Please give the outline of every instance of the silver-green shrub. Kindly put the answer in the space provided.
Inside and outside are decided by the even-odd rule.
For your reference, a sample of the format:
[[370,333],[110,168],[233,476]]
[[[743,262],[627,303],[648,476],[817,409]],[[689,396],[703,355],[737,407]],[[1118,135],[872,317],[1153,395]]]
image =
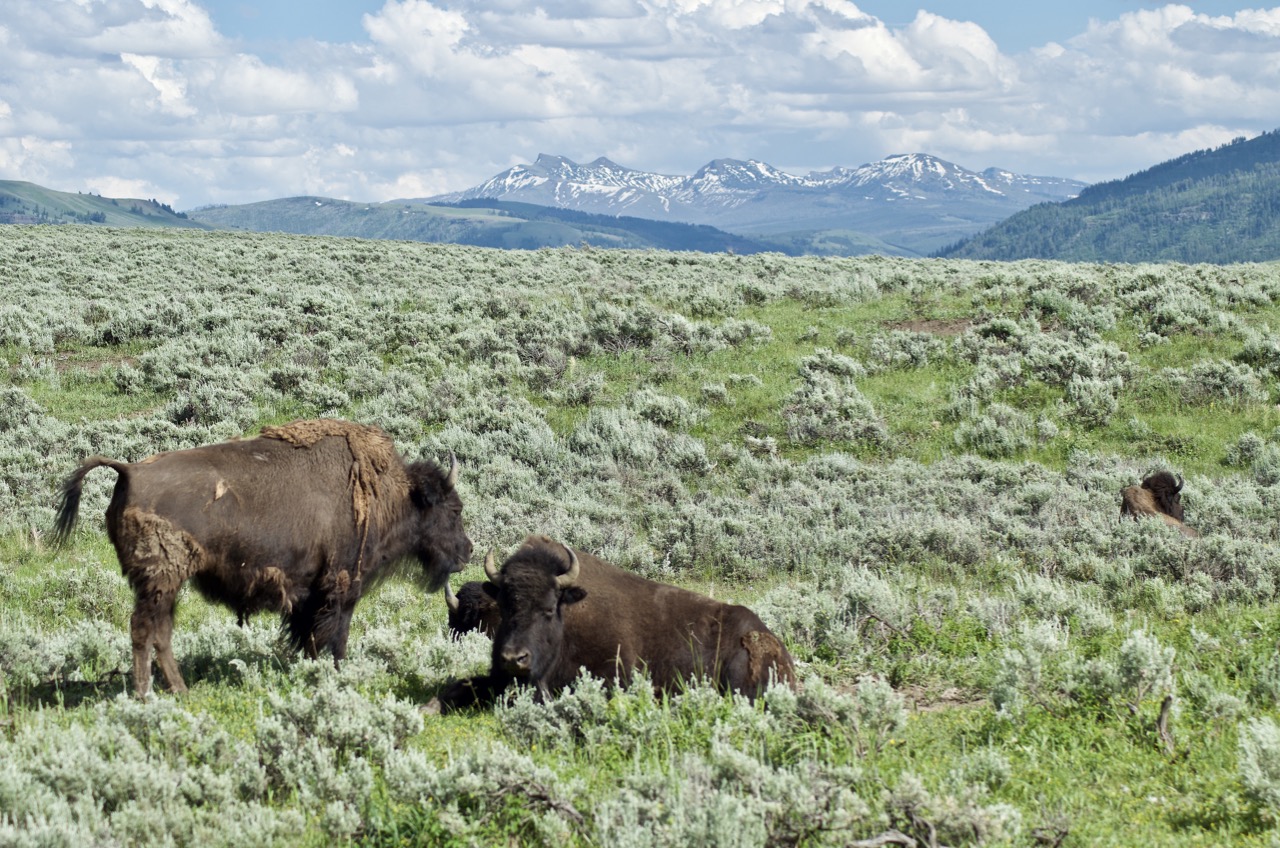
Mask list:
[[498,743],[456,750],[443,767],[437,766],[423,753],[415,750],[395,751],[386,759],[385,775],[388,794],[396,801],[431,810],[455,839],[476,839],[489,830],[496,815],[515,804],[526,812],[525,825],[521,830],[522,844],[559,845],[573,832],[583,826],[583,818],[571,801],[578,789],[575,783],[561,780],[552,769],[537,764],[527,755]]
[[1196,363],[1189,368],[1167,368],[1160,371],[1160,379],[1178,391],[1183,401],[1190,404],[1206,404],[1215,403],[1237,408],[1244,404],[1265,402],[1269,396],[1258,376],[1249,365],[1217,360]]
[[890,823],[899,831],[925,844],[982,845],[992,842],[1013,842],[1022,833],[1022,816],[1014,806],[1002,803],[987,803],[985,785],[971,785],[954,794],[931,793],[917,776],[906,774],[892,791],[886,803]]
[[1118,377],[1107,379],[1096,379],[1078,376],[1072,376],[1066,387],[1066,410],[1065,417],[1069,420],[1088,427],[1099,427],[1106,424],[1119,407],[1119,394],[1123,387],[1123,381]]
[[1239,777],[1246,797],[1270,818],[1274,819],[1280,806],[1280,729],[1271,717],[1257,717],[1246,720],[1240,727],[1239,746]]
[[993,403],[979,415],[970,420],[962,421],[955,431],[954,440],[957,447],[991,458],[1006,458],[1025,451],[1031,446],[1034,423],[1031,417],[1005,404]]
[[833,377],[824,372],[804,371],[802,384],[789,398],[783,412],[788,437],[797,443],[809,445],[833,441],[853,442],[873,448],[883,447],[889,442],[889,432],[886,424],[852,380]]

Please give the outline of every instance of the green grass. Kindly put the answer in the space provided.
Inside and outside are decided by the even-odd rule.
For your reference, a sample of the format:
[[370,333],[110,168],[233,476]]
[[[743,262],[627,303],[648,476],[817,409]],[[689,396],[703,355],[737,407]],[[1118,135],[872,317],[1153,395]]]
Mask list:
[[[392,746],[440,771],[477,760],[464,797],[410,804],[398,797],[388,762],[371,763],[371,790],[344,789],[361,804],[356,829],[326,832],[325,749],[314,773],[274,783],[265,806],[302,816],[287,845],[600,844],[591,830],[616,805],[654,786],[671,795],[635,833],[671,828],[731,797],[744,804],[720,824],[739,823],[753,790],[809,768],[784,806],[799,809],[833,769],[872,812],[853,832],[795,840],[807,848],[873,838],[890,827],[894,800],[916,776],[930,795],[923,818],[987,822],[1002,803],[1018,811],[1024,828],[1011,840],[966,831],[947,844],[1035,844],[1090,845],[1270,845],[1277,836],[1275,814],[1248,796],[1240,773],[1242,728],[1249,719],[1280,719],[1273,486],[1223,457],[1246,431],[1277,444],[1277,398],[1237,405],[1184,401],[1160,371],[1238,357],[1245,345],[1240,331],[1185,331],[1143,347],[1144,315],[1124,315],[1099,337],[1125,350],[1132,364],[1115,412],[1100,426],[1070,420],[1062,386],[1015,377],[988,400],[1055,423],[1059,432],[991,463],[962,451],[951,400],[986,364],[950,349],[957,335],[994,317],[1022,321],[1029,303],[1039,303],[1039,331],[1078,341],[1064,327],[1109,291],[1157,270],[1033,264],[995,267],[875,259],[857,263],[592,251],[497,253],[394,243],[340,253],[329,239],[177,234],[164,242],[189,253],[193,284],[220,292],[248,328],[296,320],[283,306],[305,297],[327,306],[298,333],[322,327],[340,344],[367,345],[386,372],[428,387],[456,373],[467,385],[431,422],[380,397],[362,397],[345,411],[361,419],[387,415],[412,456],[457,444],[469,456],[463,479],[477,558],[453,583],[480,578],[478,560],[489,543],[509,550],[527,532],[581,535],[669,582],[758,610],[791,646],[808,686],[836,693],[787,726],[768,725],[781,711],[692,692],[650,702],[618,692],[597,711],[580,692],[524,714],[497,709],[423,718],[422,730]],[[15,423],[0,409],[0,497],[19,514],[0,535],[0,746],[47,722],[50,747],[70,725],[120,728],[107,756],[124,756],[131,744],[116,696],[126,690],[131,594],[97,516],[86,509],[70,547],[52,551],[40,534],[59,480],[80,459],[47,433],[70,433],[78,451],[126,417],[163,421],[173,394],[121,393],[111,371],[145,354],[149,340],[107,346],[62,342],[47,359],[11,344],[0,349],[12,382],[38,411]],[[246,746],[248,766],[271,759],[263,729],[292,702],[349,696],[327,719],[365,726],[359,744],[332,757],[343,768],[377,739],[376,720],[429,701],[450,678],[483,671],[489,658],[484,642],[448,640],[442,600],[394,577],[359,603],[352,628],[352,655],[340,673],[274,648],[275,616],[263,614],[239,631],[232,613],[184,590],[176,624],[190,694],[153,700],[155,722],[172,706]],[[852,380],[889,430],[883,445],[788,439],[785,409],[802,381],[799,364],[822,348],[871,365],[872,338],[905,327],[935,334],[948,348],[923,366],[877,370]],[[691,355],[664,342],[588,352],[579,339],[548,342],[549,363],[579,355],[561,376],[522,365],[511,338],[560,338],[542,326],[548,305],[574,313],[564,327],[590,327],[595,300],[703,322],[754,321],[772,331],[767,341]],[[653,437],[659,452],[675,436],[699,441],[712,467],[689,473],[580,456],[561,469],[571,432],[593,411],[622,409],[643,389],[687,400],[696,422]],[[1115,519],[1120,480],[1167,463],[1186,478],[1207,537],[1197,542]],[[1138,630],[1173,650],[1172,752],[1156,731],[1162,693],[1123,690],[1122,652]],[[292,388],[274,390],[266,373],[283,353],[278,337],[242,373],[259,417],[246,430],[322,412]],[[118,282],[114,256],[144,256],[152,241],[115,232],[111,249],[95,252],[92,233],[44,259],[79,280],[81,252]],[[912,707],[904,726],[879,730],[849,717],[869,682],[885,681]],[[181,751],[148,750],[152,765],[186,763],[185,792],[208,754],[195,740]],[[1280,305],[1224,307],[1238,326],[1280,325]],[[353,374],[336,357],[294,376],[337,389]],[[576,825],[528,788],[522,769],[539,769],[549,793],[584,816]],[[512,420],[510,396],[525,398],[545,416],[554,438]],[[171,291],[172,255],[152,254],[151,297]],[[596,374],[600,391],[585,405],[560,403],[558,393]],[[992,700],[1012,667],[1021,699],[1002,715]],[[405,321],[393,332],[367,320],[372,297]],[[87,296],[57,302],[72,340]],[[156,832],[200,806],[148,811]],[[216,350],[216,334],[192,320],[193,348]],[[35,682],[7,678],[3,669],[37,665],[48,676]],[[777,457],[751,457],[748,438],[774,438]],[[688,801],[703,769],[724,783]],[[8,749],[15,769],[37,769],[35,754]],[[138,292],[107,288],[92,295],[127,304]],[[413,327],[454,326],[449,344]],[[841,283],[870,275],[888,294]],[[95,479],[88,498],[101,507],[108,481]],[[991,346],[990,360],[1012,361],[1016,348]],[[238,251],[232,280],[222,255],[229,244]]]
[[[780,410],[800,382],[797,362],[822,347],[857,358],[867,356],[869,338],[912,321],[938,322],[949,332],[972,311],[972,304],[956,296],[927,301],[895,294],[852,307],[824,307],[793,299],[741,309],[731,317],[768,325],[774,336],[765,343],[697,355],[671,354],[655,361],[638,351],[584,357],[575,363],[573,376],[601,373],[607,387],[596,404],[617,405],[646,385],[704,407],[707,414],[689,432],[710,445],[740,441],[743,435],[774,437],[786,457],[799,460],[815,451],[789,442]],[[1163,455],[1175,460],[1189,472],[1217,475],[1225,472],[1218,446],[1234,443],[1244,432],[1269,433],[1280,425],[1280,407],[1270,403],[1250,403],[1227,407],[1214,403],[1189,404],[1147,375],[1164,368],[1187,368],[1195,363],[1233,359],[1243,347],[1238,337],[1179,333],[1162,345],[1140,348],[1136,332],[1106,333],[1103,338],[1121,345],[1141,373],[1121,391],[1119,407],[1103,427],[1062,426],[1060,437],[1012,454],[1008,459],[1034,461],[1059,470],[1079,451],[1129,456]],[[917,368],[887,370],[857,380],[859,387],[889,426],[892,439],[888,450],[867,452],[866,447],[849,443],[829,443],[816,450],[841,449],[862,456],[902,457],[930,463],[955,454],[957,423],[938,414],[975,370],[970,364],[944,361]],[[1035,417],[1058,418],[1065,390],[1033,380],[996,393],[994,399]],[[566,435],[586,416],[587,407],[556,406],[535,394],[530,398],[545,411],[555,432]],[[728,402],[709,401],[702,395],[704,385],[724,384]],[[1253,312],[1250,323],[1280,322],[1280,309]],[[1018,303],[996,302],[1003,309],[1017,315]],[[852,346],[840,344],[847,337],[857,340]],[[756,376],[760,384],[738,378]]]

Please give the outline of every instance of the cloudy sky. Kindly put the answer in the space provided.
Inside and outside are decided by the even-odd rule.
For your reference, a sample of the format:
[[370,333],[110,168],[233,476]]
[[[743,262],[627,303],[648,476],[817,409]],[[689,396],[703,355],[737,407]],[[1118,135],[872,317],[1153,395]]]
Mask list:
[[993,165],[1022,173],[1095,181],[1123,176],[1171,157],[1280,127],[1280,9],[1214,0],[1176,5],[1120,0],[1031,3],[1013,0],[624,0],[236,0],[0,0],[0,179],[28,180],[55,189],[158,199],[179,209],[307,194],[365,201],[427,196],[468,187],[508,167],[550,152],[586,163],[601,155],[635,169],[686,175],[715,157],[758,159],[795,174],[872,162],[894,153],[927,152],[976,171]]

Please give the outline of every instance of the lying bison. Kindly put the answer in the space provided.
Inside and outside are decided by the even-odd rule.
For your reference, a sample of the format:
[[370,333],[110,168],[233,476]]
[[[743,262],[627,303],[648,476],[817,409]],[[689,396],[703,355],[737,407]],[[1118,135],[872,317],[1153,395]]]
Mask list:
[[445,599],[448,609],[448,624],[452,637],[456,639],[473,630],[479,630],[486,636],[492,639],[496,632],[500,621],[500,612],[496,600],[484,591],[483,584],[478,581],[470,581],[462,585],[456,596],[447,581],[444,588]]
[[445,711],[490,702],[513,683],[534,685],[543,698],[572,682],[582,669],[606,680],[628,681],[637,669],[645,668],[655,687],[668,692],[697,677],[710,677],[722,691],[737,691],[755,699],[774,679],[795,686],[792,660],[786,648],[751,610],[635,576],[582,551],[575,551],[544,536],[531,536],[497,571],[491,552],[484,563],[489,579],[484,588],[496,597],[502,617],[494,638],[490,674],[448,685],[434,705]]
[[1121,517],[1129,516],[1136,520],[1139,516],[1152,516],[1160,518],[1164,523],[1177,529],[1187,538],[1198,538],[1200,534],[1194,529],[1184,524],[1184,512],[1179,495],[1184,484],[1180,478],[1176,479],[1171,473],[1162,471],[1149,476],[1139,485],[1131,485],[1121,490]]
[[438,589],[471,556],[472,546],[464,531],[455,459],[447,472],[428,460],[404,464],[386,433],[376,427],[335,420],[315,420],[265,428],[259,437],[155,455],[132,464],[95,456],[85,461],[65,482],[54,537],[65,542],[76,522],[84,476],[102,465],[119,475],[106,515],[107,531],[136,599],[131,622],[134,687],[140,698],[150,692],[152,648],[169,689],[181,693],[186,687],[171,650],[174,605],[180,588],[188,578],[202,595],[245,616],[261,610],[279,611],[292,644],[314,658],[322,649],[330,649],[336,662],[344,657],[352,611],[363,593],[397,561],[416,557],[430,590]]

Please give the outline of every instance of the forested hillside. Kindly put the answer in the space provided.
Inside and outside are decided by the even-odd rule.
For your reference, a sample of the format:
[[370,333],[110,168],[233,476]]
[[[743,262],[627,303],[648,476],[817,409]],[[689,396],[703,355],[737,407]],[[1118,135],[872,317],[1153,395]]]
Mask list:
[[[1269,265],[1007,263],[564,249],[527,251],[275,234],[19,226],[0,228],[0,686],[0,845],[328,846],[483,845],[576,846],[1270,846],[1280,835],[1280,343],[1280,267]],[[670,694],[587,679],[541,702],[528,690],[494,708],[441,716],[421,710],[452,679],[486,670],[492,646],[478,632],[451,639],[442,600],[403,571],[360,600],[342,668],[287,650],[272,613],[244,616],[184,590],[173,647],[189,693],[131,697],[130,592],[103,528],[115,472],[101,467],[86,477],[80,524],[65,549],[49,543],[61,483],[88,455],[128,460],[256,433],[265,425],[320,415],[379,425],[408,459],[458,457],[464,520],[477,554],[455,583],[481,579],[484,552],[506,556],[529,533],[546,533],[635,573],[751,607],[795,656],[800,688],[775,687],[754,703],[697,682]],[[1120,519],[1120,489],[1162,469],[1180,477],[1189,539],[1160,521]]]
[[135,227],[173,227],[203,229],[204,225],[192,221],[185,215],[154,199],[106,198],[93,194],[61,192],[23,181],[0,180],[0,224],[88,224]]
[[939,253],[954,258],[1001,259],[1041,258],[1074,261],[1121,262],[1173,261],[1226,263],[1244,261],[1267,261],[1280,258],[1280,132],[1271,132],[1249,141],[1239,140],[1219,148],[1188,154],[1121,180],[1090,186],[1077,198],[1060,203],[1039,204]]

